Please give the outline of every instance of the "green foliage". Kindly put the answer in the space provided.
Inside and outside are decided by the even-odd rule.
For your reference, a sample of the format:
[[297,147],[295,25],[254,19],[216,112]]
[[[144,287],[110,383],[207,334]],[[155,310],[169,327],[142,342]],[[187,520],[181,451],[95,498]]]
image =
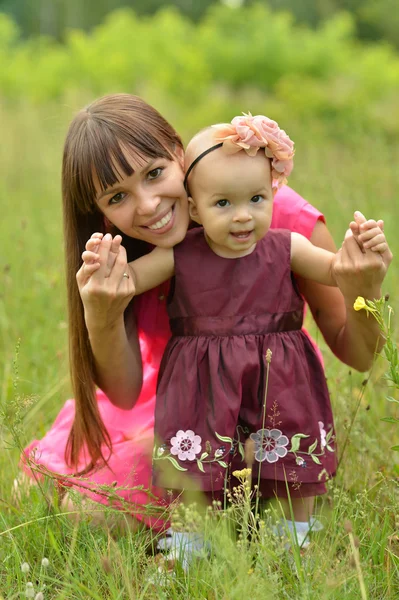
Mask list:
[[4,101],[11,103],[26,101],[42,104],[50,100],[64,100],[72,95],[86,92],[88,97],[116,91],[126,91],[150,96],[154,94],[175,105],[177,110],[189,107],[193,110],[204,102],[217,105],[220,97],[230,98],[232,113],[258,109],[277,117],[287,114],[307,121],[320,118],[346,127],[381,128],[390,133],[399,134],[399,57],[389,46],[382,44],[366,46],[359,44],[355,37],[355,21],[349,13],[338,13],[315,30],[296,25],[289,13],[275,13],[264,4],[256,3],[246,7],[233,8],[220,4],[213,5],[197,25],[173,8],[167,8],[150,17],[138,16],[131,10],[121,9],[111,14],[89,34],[76,28],[66,32],[64,45],[45,37],[20,40],[15,24],[8,18],[0,14],[0,94]]

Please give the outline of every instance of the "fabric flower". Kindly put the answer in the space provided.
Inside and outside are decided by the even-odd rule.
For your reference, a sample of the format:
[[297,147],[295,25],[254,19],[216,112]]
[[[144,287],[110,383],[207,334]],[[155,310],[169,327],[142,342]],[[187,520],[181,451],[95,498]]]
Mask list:
[[243,116],[237,116],[229,123],[213,125],[216,131],[216,142],[223,142],[223,149],[230,154],[245,150],[249,156],[255,156],[260,148],[264,148],[266,156],[272,159],[272,167],[273,189],[277,189],[286,183],[286,179],[290,174],[293,168],[294,144],[284,130],[280,129],[277,123],[265,116],[260,115],[254,116],[244,113]]
[[277,462],[279,458],[285,457],[288,451],[286,447],[289,442],[288,438],[278,429],[259,429],[256,433],[252,433],[250,437],[255,443],[255,459],[259,462],[267,461],[267,462],[272,463]]
[[171,438],[171,454],[178,456],[179,460],[183,461],[187,460],[194,461],[196,457],[201,451],[201,437],[190,430],[185,431],[179,430],[173,438]]
[[321,447],[323,448],[327,445],[326,438],[326,431],[324,428],[324,423],[320,421],[318,423],[320,431],[321,443]]

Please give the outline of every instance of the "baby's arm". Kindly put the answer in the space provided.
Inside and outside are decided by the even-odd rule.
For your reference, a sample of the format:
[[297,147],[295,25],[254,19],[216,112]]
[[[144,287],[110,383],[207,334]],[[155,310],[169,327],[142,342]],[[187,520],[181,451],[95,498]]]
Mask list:
[[[334,273],[334,266],[338,255],[318,247],[312,245],[311,242],[298,233],[291,233],[291,265],[292,271],[306,279],[310,279],[319,283],[330,286],[335,286],[337,285]],[[388,250],[388,245],[382,229],[383,225],[382,221],[367,220],[363,225],[361,229],[362,233],[355,236],[359,243],[365,247],[381,254]],[[353,231],[351,222],[352,233],[358,233]]]
[[156,247],[153,251],[128,264],[130,271],[132,275],[135,287],[135,295],[141,294],[150,289],[152,289],[171,278],[174,273],[174,257],[173,248],[164,248]]

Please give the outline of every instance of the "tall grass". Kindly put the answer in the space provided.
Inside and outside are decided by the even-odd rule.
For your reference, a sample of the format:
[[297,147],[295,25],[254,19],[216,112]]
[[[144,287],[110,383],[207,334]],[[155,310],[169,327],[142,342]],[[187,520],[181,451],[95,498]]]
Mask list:
[[[24,490],[18,507],[11,495],[13,477],[17,476],[20,447],[44,434],[70,392],[67,361],[66,316],[59,181],[63,135],[74,110],[84,103],[83,98],[71,98],[63,106],[0,108],[2,142],[0,146],[1,273],[0,300],[0,396],[2,420],[0,438],[0,598],[24,597],[28,580],[34,584],[35,594],[43,588],[44,598],[190,598],[227,599],[243,598],[352,598],[399,598],[398,492],[397,456],[391,449],[397,435],[395,426],[379,419],[396,413],[396,404],[386,402],[387,391],[381,377],[386,365],[379,358],[369,376],[354,372],[334,359],[312,324],[308,323],[323,351],[336,422],[339,448],[346,447],[337,477],[317,507],[325,526],[303,558],[285,551],[283,545],[271,535],[263,514],[258,534],[236,544],[226,523],[233,519],[209,514],[204,518],[213,541],[214,560],[199,562],[186,578],[180,573],[169,579],[167,587],[154,587],[150,576],[157,573],[148,533],[119,535],[90,527],[88,521],[75,522],[61,513],[55,498],[50,507],[39,490]],[[355,209],[361,209],[367,216],[385,219],[386,233],[394,254],[399,254],[398,146],[383,138],[369,137],[366,131],[331,131],[327,125],[290,122],[288,114],[283,125],[296,141],[297,153],[291,185],[325,213],[338,246]],[[263,98],[236,97],[232,106],[215,97],[206,107],[198,106],[178,113],[149,90],[147,96],[176,126],[186,139],[199,126],[231,118],[237,105],[255,112],[267,112]],[[390,293],[390,303],[398,314],[398,271],[394,261],[384,284],[384,293]],[[31,572],[23,574],[19,565],[28,561]],[[49,567],[42,567],[42,557],[50,559]]]

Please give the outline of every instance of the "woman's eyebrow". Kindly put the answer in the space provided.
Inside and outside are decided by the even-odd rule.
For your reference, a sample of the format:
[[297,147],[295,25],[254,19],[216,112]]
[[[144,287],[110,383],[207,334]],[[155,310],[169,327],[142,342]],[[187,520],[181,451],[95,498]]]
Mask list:
[[96,197],[96,202],[98,202],[103,198],[113,193],[120,188],[120,184],[118,183],[111,187],[106,188],[101,194]]

